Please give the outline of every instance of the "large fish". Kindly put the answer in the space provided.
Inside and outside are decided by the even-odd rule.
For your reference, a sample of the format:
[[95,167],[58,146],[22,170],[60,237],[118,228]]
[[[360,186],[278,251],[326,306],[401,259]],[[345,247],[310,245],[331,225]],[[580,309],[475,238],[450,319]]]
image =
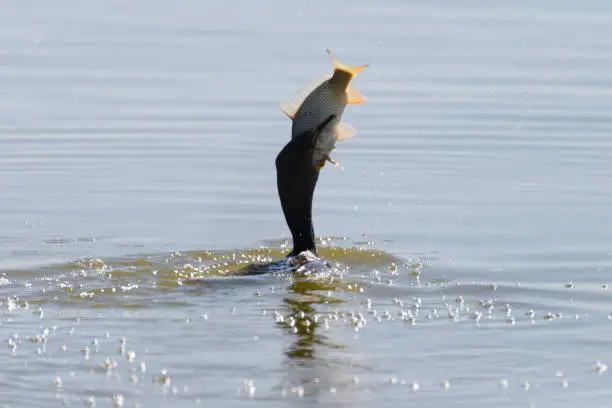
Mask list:
[[317,137],[313,152],[313,163],[317,169],[321,169],[327,160],[336,165],[338,165],[329,155],[335,147],[336,142],[354,136],[355,130],[349,125],[339,123],[347,104],[360,104],[366,101],[365,96],[351,86],[350,82],[358,73],[369,65],[349,66],[345,65],[336,59],[329,48],[327,52],[332,59],[334,70],[333,74],[323,75],[312,80],[302,88],[294,99],[281,103],[281,109],[292,121],[292,139],[308,131],[317,127],[333,114],[335,117],[333,126],[327,126],[324,132]]

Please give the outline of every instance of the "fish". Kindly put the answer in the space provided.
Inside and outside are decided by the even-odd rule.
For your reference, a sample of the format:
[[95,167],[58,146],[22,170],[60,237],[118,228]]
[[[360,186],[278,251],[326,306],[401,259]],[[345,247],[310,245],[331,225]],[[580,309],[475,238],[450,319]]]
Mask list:
[[351,137],[355,134],[355,130],[352,126],[339,122],[348,104],[361,104],[366,101],[366,97],[350,85],[351,80],[361,71],[370,65],[349,66],[342,63],[334,56],[331,50],[327,48],[327,53],[331,57],[334,70],[332,74],[328,74],[317,77],[307,83],[297,94],[293,99],[281,103],[280,108],[292,121],[292,139],[310,130],[315,128],[332,115],[335,117],[333,126],[329,126],[317,137],[313,151],[313,163],[319,171],[328,161],[337,167],[341,166],[329,156],[335,147],[337,141],[341,141]]

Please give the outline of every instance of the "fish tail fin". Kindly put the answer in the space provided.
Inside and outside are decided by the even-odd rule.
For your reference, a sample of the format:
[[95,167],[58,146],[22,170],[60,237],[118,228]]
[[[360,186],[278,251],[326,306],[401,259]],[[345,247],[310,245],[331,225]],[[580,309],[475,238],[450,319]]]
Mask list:
[[336,58],[330,49],[327,49],[327,53],[329,54],[332,59],[333,65],[335,70],[343,71],[348,73],[353,77],[357,75],[361,71],[365,68],[369,66],[369,64],[365,64],[356,66],[349,66],[344,64],[338,60]]

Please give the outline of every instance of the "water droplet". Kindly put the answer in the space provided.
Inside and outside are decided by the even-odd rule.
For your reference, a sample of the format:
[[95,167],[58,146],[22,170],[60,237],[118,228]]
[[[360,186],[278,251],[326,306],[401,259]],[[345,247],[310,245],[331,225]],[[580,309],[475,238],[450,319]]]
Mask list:
[[607,370],[607,365],[601,362],[602,361],[597,361],[593,368],[594,368],[595,372],[596,372],[599,374],[605,373]]
[[113,400],[114,406],[118,408],[123,407],[124,403],[124,397],[120,394],[114,394],[113,396]]

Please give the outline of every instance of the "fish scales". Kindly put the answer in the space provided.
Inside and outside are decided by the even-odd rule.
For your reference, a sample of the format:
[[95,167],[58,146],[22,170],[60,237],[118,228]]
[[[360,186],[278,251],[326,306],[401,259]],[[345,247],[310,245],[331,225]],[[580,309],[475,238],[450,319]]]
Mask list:
[[365,97],[359,92],[350,86],[351,79],[368,65],[364,65],[351,67],[343,64],[334,57],[330,50],[326,50],[332,59],[334,67],[334,74],[317,78],[309,82],[298,94],[294,99],[281,104],[281,109],[292,121],[292,139],[310,130],[315,128],[333,114],[336,118],[335,122],[317,137],[313,151],[313,163],[319,170],[327,160],[337,165],[329,156],[335,147],[336,142],[353,136],[355,132],[353,128],[348,125],[339,123],[347,104],[357,104],[365,102]]

